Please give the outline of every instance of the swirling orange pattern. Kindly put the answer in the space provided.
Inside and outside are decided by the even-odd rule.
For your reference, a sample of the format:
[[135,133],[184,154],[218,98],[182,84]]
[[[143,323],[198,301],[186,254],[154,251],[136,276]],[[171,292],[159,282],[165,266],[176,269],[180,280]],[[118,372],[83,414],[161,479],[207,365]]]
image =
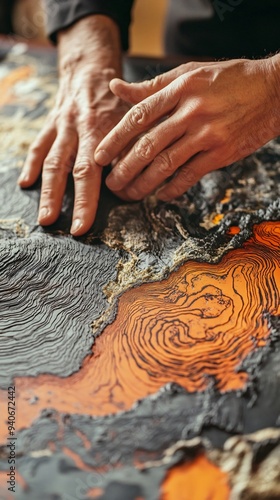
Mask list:
[[[20,409],[18,426],[23,427],[29,425],[42,409],[50,407],[63,412],[103,415],[129,409],[138,400],[154,393],[168,382],[176,382],[191,392],[204,390],[213,382],[221,392],[245,388],[249,375],[240,368],[242,362],[248,355],[268,343],[270,332],[264,312],[280,314],[280,222],[265,222],[254,228],[253,236],[240,248],[232,251],[223,257],[218,265],[188,261],[164,281],[145,284],[126,292],[120,297],[115,321],[106,328],[93,347],[92,354],[86,358],[80,371],[65,379],[48,375],[41,375],[35,378],[20,378],[16,380],[18,406]],[[2,393],[1,398],[5,400],[6,394]]]

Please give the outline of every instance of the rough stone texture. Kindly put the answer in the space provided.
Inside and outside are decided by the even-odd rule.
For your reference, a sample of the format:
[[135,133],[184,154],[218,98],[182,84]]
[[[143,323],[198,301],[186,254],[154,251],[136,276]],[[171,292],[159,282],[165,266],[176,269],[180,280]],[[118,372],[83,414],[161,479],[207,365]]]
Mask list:
[[[44,230],[36,222],[41,183],[23,192],[15,184],[27,150],[53,101],[56,84],[52,53],[38,56],[30,53],[19,57],[14,50],[0,67],[0,139],[1,143],[0,160],[1,186],[0,193],[0,400],[1,410],[0,443],[0,497],[6,499],[7,439],[6,413],[8,385],[16,388],[17,414],[16,418],[18,487],[16,497],[20,499],[77,499],[96,498],[103,500],[157,499],[170,471],[185,464],[199,468],[199,456],[225,472],[233,499],[279,498],[279,463],[280,357],[280,221],[280,140],[275,140],[244,161],[208,175],[179,200],[167,204],[159,202],[152,196],[142,203],[126,204],[114,198],[104,186],[96,223],[86,236],[75,240],[69,233],[74,187],[70,178],[61,216],[55,225]],[[126,65],[129,78],[154,72],[150,63]]]

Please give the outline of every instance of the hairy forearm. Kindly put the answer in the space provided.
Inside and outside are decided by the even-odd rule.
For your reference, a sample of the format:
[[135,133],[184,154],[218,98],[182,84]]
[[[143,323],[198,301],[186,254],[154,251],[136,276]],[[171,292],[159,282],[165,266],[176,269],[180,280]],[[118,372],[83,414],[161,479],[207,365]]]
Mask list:
[[58,35],[59,68],[60,74],[80,68],[85,64],[89,63],[101,69],[112,69],[117,76],[121,75],[122,59],[119,28],[115,22],[108,17],[101,15],[92,15],[82,19],[69,28],[61,31]]

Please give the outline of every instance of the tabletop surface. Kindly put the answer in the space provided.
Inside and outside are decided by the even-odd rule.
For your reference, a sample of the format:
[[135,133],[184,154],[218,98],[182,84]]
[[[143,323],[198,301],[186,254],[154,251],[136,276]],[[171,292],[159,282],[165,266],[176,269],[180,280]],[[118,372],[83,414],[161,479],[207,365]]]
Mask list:
[[[1,290],[0,313],[0,498],[9,498],[6,473],[10,472],[8,438],[16,438],[17,499],[72,499],[133,500],[138,499],[188,500],[227,499],[231,493],[239,498],[279,498],[279,432],[280,387],[280,140],[274,140],[243,161],[207,175],[181,198],[170,203],[158,202],[154,195],[139,203],[127,204],[116,198],[103,185],[97,220],[87,235],[76,240],[69,233],[73,203],[73,183],[70,177],[60,219],[46,230],[36,224],[41,181],[24,192],[15,184],[29,147],[53,103],[57,84],[54,51],[37,49],[28,51],[16,44],[0,64],[0,284]],[[126,78],[139,79],[169,68],[172,62],[137,59],[125,63]],[[15,435],[10,435],[8,405],[15,401]]]

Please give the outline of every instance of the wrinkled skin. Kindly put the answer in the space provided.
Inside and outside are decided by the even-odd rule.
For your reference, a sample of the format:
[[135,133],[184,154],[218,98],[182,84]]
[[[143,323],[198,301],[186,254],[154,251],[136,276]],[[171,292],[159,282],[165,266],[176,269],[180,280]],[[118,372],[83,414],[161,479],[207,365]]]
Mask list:
[[73,172],[75,191],[75,201],[71,233],[76,236],[83,234],[89,229],[94,221],[99,198],[102,169],[94,160],[94,152],[100,141],[120,120],[129,107],[109,90],[109,83],[112,78],[121,75],[121,53],[118,28],[113,21],[103,16],[91,16],[80,21],[72,28],[61,32],[59,39],[59,87],[55,105],[47,119],[44,127],[30,148],[19,182],[21,187],[29,187],[36,181],[42,170],[42,186],[38,221],[41,225],[46,226],[55,222],[60,213],[68,175]]
[[119,79],[114,79],[110,85],[112,92],[117,96],[134,105],[121,121],[101,142],[95,154],[95,159],[98,164],[105,165],[121,155],[133,139],[134,144],[116,165],[107,179],[108,187],[122,197],[129,200],[139,200],[157,190],[157,197],[162,200],[169,200],[181,195],[204,175],[213,170],[230,164],[250,154],[280,133],[279,106],[279,87],[277,83],[279,75],[279,55],[277,57],[259,61],[243,60],[234,60],[223,62],[185,64],[150,81],[136,84],[129,84]]

